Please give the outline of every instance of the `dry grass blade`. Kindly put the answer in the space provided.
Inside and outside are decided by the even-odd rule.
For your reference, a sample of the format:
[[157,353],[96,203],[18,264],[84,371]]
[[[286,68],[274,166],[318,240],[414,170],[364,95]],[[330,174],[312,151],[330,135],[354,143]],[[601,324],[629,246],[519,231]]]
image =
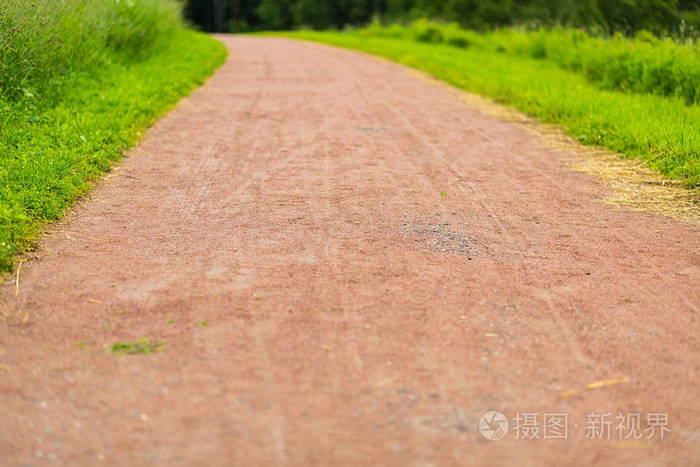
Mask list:
[[20,273],[23,262],[23,260],[20,260],[18,266],[16,275],[15,286],[15,296],[18,296],[19,292],[20,277]]
[[601,380],[592,382],[583,387],[561,392],[557,395],[562,398],[578,394],[586,391],[599,388],[628,382],[630,380],[625,377],[621,378],[609,380]]

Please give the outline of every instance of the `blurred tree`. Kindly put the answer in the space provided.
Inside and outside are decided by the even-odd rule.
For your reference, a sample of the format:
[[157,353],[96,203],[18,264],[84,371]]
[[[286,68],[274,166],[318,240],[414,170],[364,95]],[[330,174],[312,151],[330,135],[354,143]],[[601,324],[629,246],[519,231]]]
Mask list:
[[294,22],[291,11],[293,0],[262,0],[256,10],[258,16],[262,25],[266,28],[275,30],[286,29],[290,29],[294,26]]
[[243,31],[253,29],[288,29],[304,25],[319,29],[336,28],[367,23],[376,15],[390,21],[410,19],[425,17],[457,22],[466,27],[481,29],[522,23],[534,25],[600,26],[611,32],[621,31],[629,35],[641,29],[646,29],[659,34],[679,30],[682,18],[691,23],[700,22],[700,0],[186,0],[185,13],[187,17],[206,31]]
[[674,29],[678,21],[678,0],[600,0],[599,7],[605,22],[611,32],[620,31],[628,34],[641,29],[645,29],[659,34]]
[[[415,2],[414,0],[385,0],[383,3],[383,8],[382,13],[387,19],[392,20],[402,19],[408,16],[414,10]],[[375,7],[375,13],[377,13],[379,9]]]
[[315,29],[327,29],[334,25],[334,21],[336,2],[329,2],[325,0],[297,0],[292,3],[292,15],[295,25],[305,27],[312,27]]

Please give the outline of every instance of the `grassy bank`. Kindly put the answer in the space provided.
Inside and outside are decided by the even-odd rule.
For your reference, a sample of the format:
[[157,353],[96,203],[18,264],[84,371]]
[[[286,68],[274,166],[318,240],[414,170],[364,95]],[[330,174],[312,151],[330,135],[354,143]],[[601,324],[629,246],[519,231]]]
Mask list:
[[[700,179],[700,106],[691,103],[697,94],[684,95],[684,91],[667,92],[623,89],[602,79],[594,79],[584,66],[565,65],[546,44],[544,52],[539,48],[537,33],[500,32],[483,35],[448,27],[437,28],[424,22],[410,28],[373,26],[367,29],[340,33],[304,31],[284,33],[287,37],[316,41],[376,54],[424,71],[455,86],[511,105],[546,122],[561,124],[567,132],[585,144],[601,145],[630,157],[646,160],[648,164],[670,178],[681,180],[689,186],[697,186]],[[679,61],[688,76],[697,71],[689,65],[696,50],[689,48],[685,59]],[[613,43],[600,52],[602,57],[619,49],[619,44]],[[632,56],[638,63],[644,63],[650,55],[645,52]],[[595,45],[586,44],[594,55]],[[570,56],[576,56],[572,49]]]
[[460,48],[473,48],[494,53],[526,56],[534,59],[550,61],[564,68],[584,75],[587,79],[603,88],[628,93],[648,93],[666,96],[676,96],[689,104],[700,103],[700,49],[693,40],[687,40],[682,44],[668,38],[662,40],[645,31],[638,32],[633,39],[619,34],[609,38],[592,36],[579,29],[525,30],[505,28],[482,34],[460,28],[454,24],[447,25],[423,20],[419,20],[408,26],[394,25],[388,27],[375,23],[357,33],[367,37],[383,37],[433,43],[443,43]]
[[213,72],[225,59],[226,51],[222,44],[208,36],[185,29],[180,20],[177,5],[167,0],[140,0],[110,2],[67,0],[55,2],[0,0],[0,178],[0,272],[12,269],[15,255],[29,248],[45,223],[60,218],[75,199],[89,190],[91,181],[95,180],[136,143],[144,129]]

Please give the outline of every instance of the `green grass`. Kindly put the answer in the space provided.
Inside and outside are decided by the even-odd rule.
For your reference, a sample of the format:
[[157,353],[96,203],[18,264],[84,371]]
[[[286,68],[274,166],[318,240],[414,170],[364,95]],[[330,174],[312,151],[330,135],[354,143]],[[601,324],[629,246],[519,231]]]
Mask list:
[[589,81],[607,89],[630,93],[647,93],[665,96],[675,96],[690,104],[700,103],[700,50],[693,41],[683,46],[670,39],[659,40],[649,33],[638,33],[635,39],[628,39],[621,35],[610,38],[591,37],[578,30],[559,29],[551,31],[533,31],[527,32],[508,29],[503,29],[486,36],[488,43],[494,45],[496,50],[528,56],[533,58],[551,61],[566,69],[583,74]]
[[119,342],[112,345],[108,348],[109,353],[116,354],[125,354],[129,355],[138,354],[149,354],[157,352],[163,349],[165,345],[163,342],[156,342],[146,338],[131,342]]
[[[168,0],[122,1],[127,10],[106,19],[102,15],[104,2],[65,0],[45,3],[58,6],[84,4],[82,14],[74,16],[63,10],[64,17],[47,26],[56,36],[51,40],[41,37],[34,40],[19,27],[14,38],[1,35],[9,29],[5,15],[0,22],[0,57],[4,57],[3,70],[13,70],[0,76],[0,272],[12,270],[16,254],[33,247],[34,241],[46,223],[61,218],[66,208],[90,189],[92,183],[136,143],[145,129],[179,100],[207,78],[225,60],[226,50],[222,44],[206,35],[187,30],[179,22]],[[41,52],[53,40],[62,42],[67,50],[59,53],[51,47]],[[30,23],[31,11],[22,14],[15,12],[15,20]],[[8,5],[16,0],[0,0],[0,11]],[[14,53],[11,48],[28,51],[23,55]],[[95,7],[92,17],[84,10]],[[24,6],[42,3],[27,1]],[[69,30],[63,23],[76,26]],[[136,13],[140,17],[129,23]]]
[[578,29],[558,29],[530,31],[513,28],[505,28],[482,34],[462,29],[455,24],[442,24],[419,19],[408,26],[395,25],[385,26],[375,23],[357,33],[362,36],[398,38],[430,43],[444,43],[460,48],[476,48],[483,51],[526,56],[534,59],[551,61],[563,68],[582,74],[590,81],[604,88],[630,93],[648,93],[666,96],[677,96],[691,104],[700,102],[700,49],[694,41],[688,40],[681,44],[669,38],[661,40],[642,30],[632,39],[619,34],[612,37],[593,37]]
[[561,124],[567,132],[583,143],[604,146],[631,158],[640,158],[668,177],[682,181],[689,186],[697,186],[700,179],[700,106],[687,104],[686,97],[614,90],[593,81],[582,72],[569,69],[546,57],[536,58],[524,53],[508,53],[496,45],[489,47],[474,45],[480,41],[489,43],[486,36],[465,32],[465,43],[455,46],[443,31],[423,33],[407,38],[401,26],[383,28],[381,35],[372,29],[339,33],[305,31],[277,33],[282,36],[320,42],[379,55],[421,70],[460,88],[490,97],[499,102],[511,105],[546,122]]
[[75,77],[77,73],[109,65],[115,61],[122,63],[148,57],[167,41],[173,33],[183,28],[177,0],[0,0],[0,97],[14,100],[27,94],[38,95],[45,101],[57,99],[65,82]]

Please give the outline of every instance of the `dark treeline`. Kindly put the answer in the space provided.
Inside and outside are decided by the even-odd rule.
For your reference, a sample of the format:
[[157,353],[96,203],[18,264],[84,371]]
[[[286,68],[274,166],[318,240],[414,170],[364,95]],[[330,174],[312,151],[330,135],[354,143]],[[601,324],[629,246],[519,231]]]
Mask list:
[[618,31],[629,34],[644,29],[659,34],[676,33],[686,27],[700,28],[700,0],[332,0],[187,0],[184,13],[193,22],[206,31],[238,31],[308,27],[319,29],[340,29],[350,25],[366,24],[376,16],[385,21],[403,21],[421,17],[456,22],[467,28],[482,29],[519,24],[535,26],[564,25],[575,27],[593,27],[604,32]]

